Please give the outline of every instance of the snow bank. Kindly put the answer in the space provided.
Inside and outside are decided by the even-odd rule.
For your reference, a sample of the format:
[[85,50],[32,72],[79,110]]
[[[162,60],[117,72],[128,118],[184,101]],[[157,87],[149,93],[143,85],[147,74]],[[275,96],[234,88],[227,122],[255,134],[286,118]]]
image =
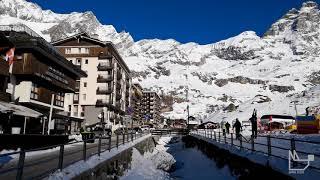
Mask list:
[[126,180],[132,180],[151,179],[158,180],[165,179],[169,179],[169,173],[166,172],[159,169],[158,168],[154,161],[141,155],[137,149],[133,148],[132,161],[132,169],[128,171],[128,173],[124,176],[119,179]]

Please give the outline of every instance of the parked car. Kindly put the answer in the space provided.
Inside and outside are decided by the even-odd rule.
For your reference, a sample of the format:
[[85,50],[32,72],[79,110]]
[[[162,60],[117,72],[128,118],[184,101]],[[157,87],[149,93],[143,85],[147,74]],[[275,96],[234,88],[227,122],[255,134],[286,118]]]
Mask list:
[[121,135],[126,133],[126,132],[125,128],[119,128],[117,129],[113,132],[117,135]]
[[136,128],[132,128],[134,129],[136,133],[142,133],[143,132],[141,128],[139,127],[134,127]]
[[148,131],[150,129],[149,125],[142,125],[141,128],[142,131]]
[[150,127],[149,129],[150,131],[154,131],[156,129],[154,127]]
[[[103,135],[103,128],[101,127],[95,127],[92,132],[94,133],[96,137],[100,137],[98,136]],[[105,128],[105,132],[104,130],[105,135],[110,136],[112,135],[112,133],[111,129],[107,128]]]

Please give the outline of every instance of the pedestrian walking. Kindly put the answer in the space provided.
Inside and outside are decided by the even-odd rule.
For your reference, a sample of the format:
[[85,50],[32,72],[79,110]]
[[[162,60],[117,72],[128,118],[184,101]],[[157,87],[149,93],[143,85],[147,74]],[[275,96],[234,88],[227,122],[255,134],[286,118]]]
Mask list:
[[234,128],[236,132],[236,139],[238,139],[239,140],[241,135],[240,134],[240,130],[242,130],[242,127],[240,122],[238,118],[236,118],[236,121],[233,126],[233,130]]
[[251,130],[252,128],[252,138],[257,138],[257,112],[255,108],[252,115],[253,116],[249,119],[250,121],[252,126]]
[[225,125],[226,133],[229,134],[230,123],[229,125],[228,121]]

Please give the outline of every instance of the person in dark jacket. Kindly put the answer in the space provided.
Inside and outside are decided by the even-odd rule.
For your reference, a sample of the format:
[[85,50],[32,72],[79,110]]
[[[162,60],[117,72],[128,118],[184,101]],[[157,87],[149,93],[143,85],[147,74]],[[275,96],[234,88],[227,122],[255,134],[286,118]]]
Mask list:
[[250,120],[252,127],[252,138],[257,138],[257,112],[255,108],[252,115],[252,117],[248,120]]
[[225,125],[227,135],[228,134],[229,134],[230,123],[229,125],[228,121]]
[[236,139],[240,139],[240,130],[242,130],[242,127],[240,122],[238,118],[236,118],[236,122],[234,123],[233,128],[234,129],[236,130]]

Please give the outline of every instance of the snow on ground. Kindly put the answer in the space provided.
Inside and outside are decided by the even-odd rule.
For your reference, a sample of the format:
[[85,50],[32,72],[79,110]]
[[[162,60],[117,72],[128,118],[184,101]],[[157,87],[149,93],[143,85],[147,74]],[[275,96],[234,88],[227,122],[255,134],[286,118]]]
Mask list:
[[170,179],[170,176],[168,172],[167,172],[172,166],[176,162],[172,155],[166,152],[167,148],[168,149],[167,145],[170,141],[172,137],[163,137],[159,139],[158,144],[154,149],[154,151],[150,153],[148,152],[143,155],[142,155],[134,148],[133,147],[132,162],[132,167],[125,176],[124,176],[119,179],[128,180],[153,179]]
[[[219,147],[227,150],[230,152],[239,156],[247,158],[253,162],[264,165],[272,167],[274,169],[283,173],[299,179],[309,179],[307,180],[316,179],[320,176],[320,171],[314,170],[316,169],[307,168],[304,174],[288,174],[288,150],[283,150],[276,148],[271,148],[272,154],[277,155],[284,158],[284,159],[277,158],[272,156],[268,157],[266,154],[268,150],[266,146],[255,144],[255,150],[264,152],[264,154],[260,152],[253,152],[250,150],[245,149],[241,149],[235,146],[230,146],[231,140],[227,139],[228,144],[224,144],[224,139],[221,133],[221,142],[218,142],[213,139],[204,137],[204,132],[202,131],[200,135],[196,134],[191,135],[195,137],[203,140],[207,142],[215,145]],[[300,143],[296,142],[296,150],[304,151],[311,154],[316,153],[320,154],[320,146],[311,144],[304,143]],[[271,142],[272,146],[276,146],[281,148],[290,148],[290,141],[285,141],[277,139],[271,138]],[[302,136],[296,135],[295,137],[300,137],[297,139],[304,140],[310,140],[312,141],[316,139],[319,141],[319,136],[316,137],[312,136]],[[311,165],[319,167],[320,165],[320,161],[319,157],[315,156],[315,161],[311,162]],[[259,138],[255,140],[256,143],[267,144],[267,139],[259,137]],[[251,149],[251,143],[243,143],[243,147]],[[240,146],[239,141],[234,139],[233,144]],[[298,153],[301,158],[306,158],[306,156]],[[211,137],[210,132],[207,136]],[[285,134],[281,136],[286,136]]]
[[158,168],[154,161],[141,155],[137,149],[133,148],[132,161],[131,168],[126,175],[120,178],[120,179],[125,180],[133,180],[148,179],[153,180],[170,179],[169,175],[170,174],[166,172],[159,169]]
[[52,174],[47,178],[50,180],[66,180],[74,178],[84,172],[102,163],[118,154],[143,141],[151,136],[152,135],[147,135],[142,137],[124,145],[120,145],[118,149],[114,148],[110,151],[106,151],[100,154],[100,157],[97,155],[91,157],[86,161],[82,161],[84,160],[75,163],[65,168],[61,171],[59,171],[59,170]]

